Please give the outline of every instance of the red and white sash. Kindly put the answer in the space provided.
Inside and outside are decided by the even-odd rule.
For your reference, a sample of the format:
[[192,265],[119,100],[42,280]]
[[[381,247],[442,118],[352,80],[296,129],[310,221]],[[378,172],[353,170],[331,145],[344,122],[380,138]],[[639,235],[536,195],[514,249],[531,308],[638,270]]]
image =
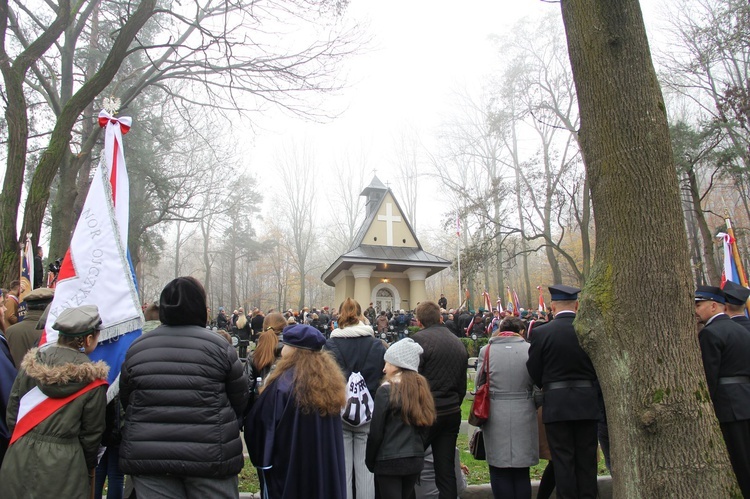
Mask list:
[[19,402],[19,410],[15,427],[10,441],[10,445],[30,431],[40,423],[50,416],[69,402],[97,387],[107,385],[107,381],[103,379],[97,379],[84,387],[80,390],[64,398],[51,398],[46,395],[37,387],[35,387],[24,395]]

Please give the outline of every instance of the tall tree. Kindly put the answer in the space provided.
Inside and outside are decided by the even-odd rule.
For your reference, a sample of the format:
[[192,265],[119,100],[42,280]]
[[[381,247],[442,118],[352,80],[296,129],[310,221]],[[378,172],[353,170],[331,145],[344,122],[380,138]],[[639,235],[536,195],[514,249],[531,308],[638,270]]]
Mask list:
[[2,74],[6,101],[5,114],[8,137],[7,159],[2,192],[0,192],[0,269],[7,269],[0,274],[0,282],[6,282],[15,277],[17,250],[16,220],[21,197],[28,143],[28,115],[26,95],[23,86],[24,81],[29,70],[55,42],[69,24],[71,15],[71,8],[69,0],[63,0],[52,8],[55,18],[32,40],[25,39],[25,48],[15,58],[11,57],[8,28],[13,24],[16,16],[11,9],[9,0],[2,0],[0,4],[0,70]]
[[750,38],[750,3],[744,0],[705,0],[695,1],[681,0],[671,4],[670,20],[672,35],[678,40],[677,47],[663,55],[664,79],[667,87],[692,104],[692,114],[699,120],[714,122],[710,125],[724,132],[721,147],[725,152],[725,160],[720,165],[733,185],[729,196],[739,196],[745,217],[750,221],[750,193],[747,187],[750,183]]
[[299,276],[300,292],[298,305],[300,309],[305,306],[307,273],[310,271],[309,258],[315,235],[315,209],[316,191],[313,173],[315,169],[313,152],[307,144],[300,145],[293,144],[286,148],[285,153],[278,156],[275,160],[281,172],[286,201],[279,207],[281,211],[280,215],[287,221],[290,238],[289,242],[293,250],[292,255],[295,266]]
[[[715,242],[713,232],[709,226],[703,202],[713,187],[715,177],[719,172],[720,164],[712,153],[722,139],[714,127],[709,127],[702,132],[695,130],[684,122],[679,122],[670,127],[672,144],[676,166],[681,177],[683,188],[691,210],[691,218],[698,227],[701,238],[701,242],[699,251],[702,256],[701,267],[708,276],[708,284],[720,283],[721,277],[714,252]],[[700,184],[702,171],[706,173],[708,178],[707,186],[703,189]]]
[[420,159],[419,155],[422,148],[419,137],[416,131],[412,128],[402,131],[401,135],[395,139],[395,162],[398,168],[398,191],[403,204],[404,214],[409,221],[414,231],[417,232],[417,200],[419,192]]
[[[561,5],[581,118],[580,141],[585,156],[596,223],[597,252],[584,292],[576,325],[580,341],[594,362],[605,399],[612,447],[613,485],[615,498],[686,497],[730,497],[736,490],[722,438],[707,392],[697,342],[686,234],[682,222],[678,181],[672,154],[665,106],[653,66],[639,0],[562,0]],[[669,304],[670,314],[663,314],[665,302]]]
[[[24,209],[24,220],[21,233],[32,233],[32,240],[38,241],[50,191],[50,186],[68,151],[72,130],[81,113],[112,80],[128,53],[131,44],[140,30],[154,12],[156,0],[143,0],[125,17],[119,28],[111,49],[95,74],[90,77],[62,106],[50,136],[49,143],[34,171]],[[6,181],[0,194],[0,207],[7,208],[0,221],[0,280],[6,281],[13,277],[18,267],[13,265],[17,260],[17,238],[15,225],[19,207],[19,196],[26,165],[26,156],[14,153],[9,159],[6,171]],[[19,128],[24,130],[9,135],[8,150],[20,152],[25,149],[28,136],[25,100],[15,94],[13,104],[9,104],[7,109],[14,108],[11,119],[19,119]],[[6,0],[0,12],[0,37],[4,41],[11,11]],[[52,36],[54,41],[59,35],[56,21],[48,28],[44,28],[38,41]],[[21,83],[14,80],[23,66],[18,71],[7,71],[6,85],[16,86]],[[61,2],[57,12],[70,10],[69,2]],[[67,26],[72,17],[69,12],[63,19],[63,29]],[[9,60],[3,49],[0,59]]]
[[326,187],[315,187],[319,192],[325,194],[325,198],[330,208],[337,216],[330,222],[324,244],[332,254],[333,260],[348,250],[353,242],[359,228],[362,217],[362,198],[360,194],[369,179],[365,179],[367,156],[363,150],[356,156],[348,154],[335,162],[333,175],[336,188]]
[[[49,15],[37,16],[20,1],[14,11],[6,0],[0,13],[0,29],[4,45],[0,59],[7,62],[3,77],[11,91],[9,139],[9,163],[0,199],[3,215],[0,221],[0,280],[16,272],[16,224],[22,183],[26,169],[28,136],[25,103],[22,99],[24,78],[30,67],[40,61],[31,74],[38,79],[27,84],[42,95],[54,110],[55,118],[48,145],[33,173],[24,212],[22,232],[30,232],[38,239],[53,180],[62,165],[68,167],[63,181],[70,187],[76,169],[83,161],[71,161],[71,135],[82,113],[100,93],[116,80],[116,86],[109,89],[127,105],[148,86],[157,86],[181,108],[196,104],[210,107],[225,116],[260,109],[267,103],[277,104],[295,114],[322,116],[316,101],[309,98],[340,87],[336,75],[337,63],[354,49],[349,30],[336,21],[348,2],[340,0],[270,0],[259,10],[254,2],[226,2],[219,0],[170,4],[168,9],[155,9],[155,0],[127,3],[82,0],[73,6],[66,0],[46,2],[58,16],[50,25],[41,22]],[[51,49],[62,31],[68,29],[61,51],[64,68],[70,68],[77,36],[90,36],[89,55],[96,51],[95,15],[89,30],[87,22],[95,5],[108,9],[108,28],[98,41],[113,40],[102,44],[101,57],[94,72],[75,82],[75,92],[68,98],[48,83],[58,80],[57,53],[52,52],[41,62],[41,56]],[[11,31],[21,46],[26,46],[25,33],[40,33],[14,65],[5,50]],[[95,128],[80,140],[80,151],[74,156],[86,159],[95,143],[99,131]],[[142,29],[150,19],[152,28],[147,35]],[[71,213],[60,206],[56,213]],[[307,36],[297,36],[296,30],[304,31]],[[122,78],[114,79],[122,67]],[[55,233],[66,234],[65,226]],[[239,99],[244,94],[256,99]],[[63,199],[65,205],[70,207],[70,199]],[[279,30],[272,32],[269,22]],[[180,86],[170,83],[180,79]]]
[[[523,61],[520,86],[521,99],[525,106],[525,113],[538,137],[538,157],[528,161],[526,167],[518,170],[522,175],[530,212],[527,216],[527,224],[535,229],[533,234],[525,234],[529,239],[541,240],[555,282],[562,282],[562,268],[560,260],[566,261],[580,283],[584,282],[585,276],[580,268],[581,264],[561,245],[571,220],[567,215],[569,206],[579,204],[579,200],[569,198],[579,178],[576,171],[580,170],[579,145],[577,141],[578,118],[575,89],[564,46],[564,38],[559,20],[547,15],[531,31],[521,23],[514,44]],[[587,249],[588,239],[588,226],[578,226],[577,230],[581,235],[584,253]]]

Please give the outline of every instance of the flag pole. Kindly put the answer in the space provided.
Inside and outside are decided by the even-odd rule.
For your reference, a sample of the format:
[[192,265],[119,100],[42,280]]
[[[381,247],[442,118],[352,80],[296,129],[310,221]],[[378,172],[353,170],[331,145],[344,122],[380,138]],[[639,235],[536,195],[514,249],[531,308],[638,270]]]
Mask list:
[[748,287],[748,280],[745,274],[744,269],[742,264],[737,246],[737,244],[730,218],[728,212],[725,215],[725,220],[727,228],[727,232],[734,242],[732,245],[732,255],[736,265],[740,280],[740,284],[745,287]]
[[458,279],[458,292],[457,296],[458,298],[458,302],[461,303],[461,269],[460,246],[460,219],[458,213],[456,222],[457,224],[457,257]]

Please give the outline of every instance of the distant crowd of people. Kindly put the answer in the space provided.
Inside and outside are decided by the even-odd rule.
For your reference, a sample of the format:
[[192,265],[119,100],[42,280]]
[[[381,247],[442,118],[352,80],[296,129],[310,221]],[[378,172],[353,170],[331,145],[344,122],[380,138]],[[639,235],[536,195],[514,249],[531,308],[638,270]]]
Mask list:
[[[5,415],[0,430],[0,481],[4,497],[91,497],[100,497],[107,482],[107,497],[238,497],[238,475],[244,466],[243,439],[257,472],[263,498],[457,498],[463,484],[456,446],[467,387],[468,352],[458,337],[475,332],[449,329],[450,311],[431,301],[420,302],[413,312],[393,313],[388,323],[402,315],[417,326],[410,336],[389,344],[375,334],[381,317],[348,297],[324,323],[334,325],[327,335],[312,323],[328,309],[245,314],[241,308],[229,317],[220,310],[214,332],[210,326],[203,286],[193,277],[179,277],[165,286],[158,303],[148,305],[143,333],[127,350],[116,384],[120,391],[108,401],[106,383],[109,365],[88,359],[97,346],[102,322],[96,305],[87,305],[62,311],[52,327],[60,333],[57,342],[38,348],[18,342],[35,334],[54,292],[43,287],[27,295],[27,318],[8,328],[0,343],[0,389]],[[573,326],[580,290],[569,285],[550,286],[551,308],[548,319],[480,314],[472,317],[490,338],[478,353],[476,388],[488,387],[489,415],[481,425],[494,498],[531,498],[530,467],[548,458],[537,497],[597,498],[597,447],[601,446],[607,467],[611,465],[604,403],[593,363],[580,345]],[[750,497],[748,449],[750,444],[750,326],[745,307],[750,290],[728,282],[724,289],[701,285],[695,292],[695,307],[707,384],[743,496]],[[256,347],[241,359],[228,332],[244,330]]]

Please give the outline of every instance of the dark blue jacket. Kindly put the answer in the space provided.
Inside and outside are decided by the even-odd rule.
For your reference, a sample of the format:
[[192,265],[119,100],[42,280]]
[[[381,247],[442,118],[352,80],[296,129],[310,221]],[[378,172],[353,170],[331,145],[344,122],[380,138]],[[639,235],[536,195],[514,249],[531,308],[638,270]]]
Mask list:
[[[544,389],[543,423],[582,420],[598,420],[600,416],[598,397],[598,380],[592,362],[580,345],[573,326],[575,312],[560,312],[553,320],[545,324],[534,327],[530,339],[529,357],[527,363],[527,368],[531,377],[536,385]],[[549,390],[549,383],[567,381],[591,381],[592,387],[569,387]]]
[[741,421],[750,419],[750,383],[720,384],[719,379],[726,377],[750,376],[750,333],[746,329],[730,319],[726,314],[721,314],[715,318],[698,333],[699,340],[707,385],[719,422]]
[[294,369],[290,369],[274,380],[263,390],[248,417],[244,435],[251,461],[256,466],[262,489],[267,491],[266,497],[273,499],[292,499],[297,498],[320,499],[346,499],[346,469],[344,453],[342,422],[340,415],[320,416],[317,412],[303,413],[296,405],[293,390]]

